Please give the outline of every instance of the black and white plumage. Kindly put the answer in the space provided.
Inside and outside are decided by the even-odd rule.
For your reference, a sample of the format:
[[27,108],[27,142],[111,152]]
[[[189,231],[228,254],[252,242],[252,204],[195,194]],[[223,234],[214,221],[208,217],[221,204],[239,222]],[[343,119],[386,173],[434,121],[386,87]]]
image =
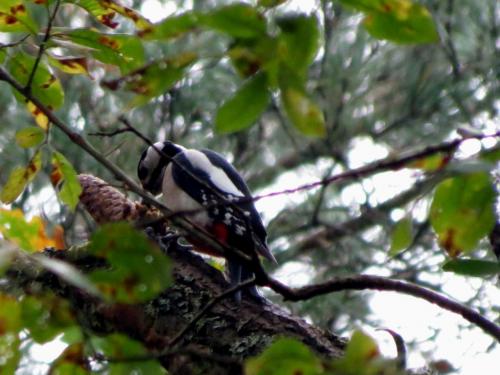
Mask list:
[[[186,212],[186,218],[212,235],[220,242],[245,252],[257,251],[261,255],[276,263],[266,244],[267,233],[260,216],[251,199],[251,194],[245,182],[233,166],[221,155],[213,151],[205,149],[199,150],[185,148],[171,142],[157,142],[143,152],[138,167],[138,175],[144,188],[156,195],[162,193],[162,199],[166,206],[174,212]],[[253,272],[246,270],[236,257],[227,258],[230,282],[235,285],[251,277]],[[193,243],[199,251],[215,255],[210,249]],[[255,287],[250,287],[249,292],[256,297],[260,297]],[[242,294],[238,293],[235,299],[240,300]],[[246,198],[250,198],[243,202],[236,202]]]

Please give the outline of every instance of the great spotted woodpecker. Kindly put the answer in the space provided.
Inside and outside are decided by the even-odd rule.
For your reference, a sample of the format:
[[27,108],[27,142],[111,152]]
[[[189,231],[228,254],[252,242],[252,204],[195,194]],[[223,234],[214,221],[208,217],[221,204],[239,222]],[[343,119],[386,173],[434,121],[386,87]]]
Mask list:
[[[144,188],[155,195],[162,193],[162,200],[171,211],[185,213],[186,218],[212,235],[220,242],[247,253],[254,251],[272,261],[277,262],[266,245],[267,232],[251,199],[251,194],[245,182],[233,166],[221,155],[213,151],[205,149],[199,150],[185,148],[169,141],[155,143],[142,153],[138,166],[138,176]],[[251,277],[253,273],[245,268],[236,256],[226,258],[230,282],[235,285]],[[188,238],[197,250],[212,255],[217,255],[211,249]],[[256,298],[261,299],[254,285],[247,291]],[[237,292],[235,297],[238,302],[241,298],[241,293]],[[244,202],[237,202],[243,198]]]

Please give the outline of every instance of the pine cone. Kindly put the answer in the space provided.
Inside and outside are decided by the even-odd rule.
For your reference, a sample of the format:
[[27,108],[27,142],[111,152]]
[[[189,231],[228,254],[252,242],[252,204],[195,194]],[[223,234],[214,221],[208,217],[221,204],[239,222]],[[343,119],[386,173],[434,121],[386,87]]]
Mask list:
[[159,212],[136,202],[130,200],[122,193],[99,178],[88,174],[79,174],[78,178],[82,188],[82,193],[80,196],[80,201],[95,221],[99,224],[124,220],[129,221],[135,221],[147,219],[152,219],[160,217]]

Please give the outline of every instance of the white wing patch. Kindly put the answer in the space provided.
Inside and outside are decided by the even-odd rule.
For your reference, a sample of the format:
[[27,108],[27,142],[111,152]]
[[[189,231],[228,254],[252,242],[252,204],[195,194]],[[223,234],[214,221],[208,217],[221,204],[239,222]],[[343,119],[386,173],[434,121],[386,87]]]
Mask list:
[[239,190],[230,179],[222,169],[213,165],[209,160],[207,156],[201,152],[193,149],[188,149],[184,151],[186,156],[193,166],[205,171],[208,175],[212,183],[219,189],[223,192],[232,194],[240,197],[244,197],[244,193]]

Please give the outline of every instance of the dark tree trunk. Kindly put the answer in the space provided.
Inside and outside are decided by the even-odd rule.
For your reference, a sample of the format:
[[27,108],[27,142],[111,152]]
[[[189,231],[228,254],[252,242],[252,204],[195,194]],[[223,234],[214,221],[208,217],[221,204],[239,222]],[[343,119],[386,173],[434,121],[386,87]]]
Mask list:
[[[178,338],[173,351],[169,344],[214,297],[224,292],[229,286],[221,272],[210,266],[199,256],[178,246],[167,252],[174,261],[174,274],[175,284],[155,299],[143,305],[110,304],[95,298],[80,290],[68,285],[51,273],[44,271],[33,272],[33,264],[17,261],[8,273],[11,282],[26,289],[35,281],[71,302],[82,326],[93,333],[102,334],[120,332],[143,343],[153,354],[168,353],[160,356],[161,363],[171,374],[242,374],[242,361],[261,352],[276,338],[286,336],[298,339],[323,356],[333,358],[342,356],[345,341],[330,333],[321,330],[307,323],[302,319],[291,315],[282,308],[269,302],[260,303],[244,295],[241,303],[237,305],[231,297],[223,299],[209,310],[184,334]],[[84,271],[103,266],[103,261],[87,256],[84,249],[61,251],[46,250],[45,255],[67,261]]]

